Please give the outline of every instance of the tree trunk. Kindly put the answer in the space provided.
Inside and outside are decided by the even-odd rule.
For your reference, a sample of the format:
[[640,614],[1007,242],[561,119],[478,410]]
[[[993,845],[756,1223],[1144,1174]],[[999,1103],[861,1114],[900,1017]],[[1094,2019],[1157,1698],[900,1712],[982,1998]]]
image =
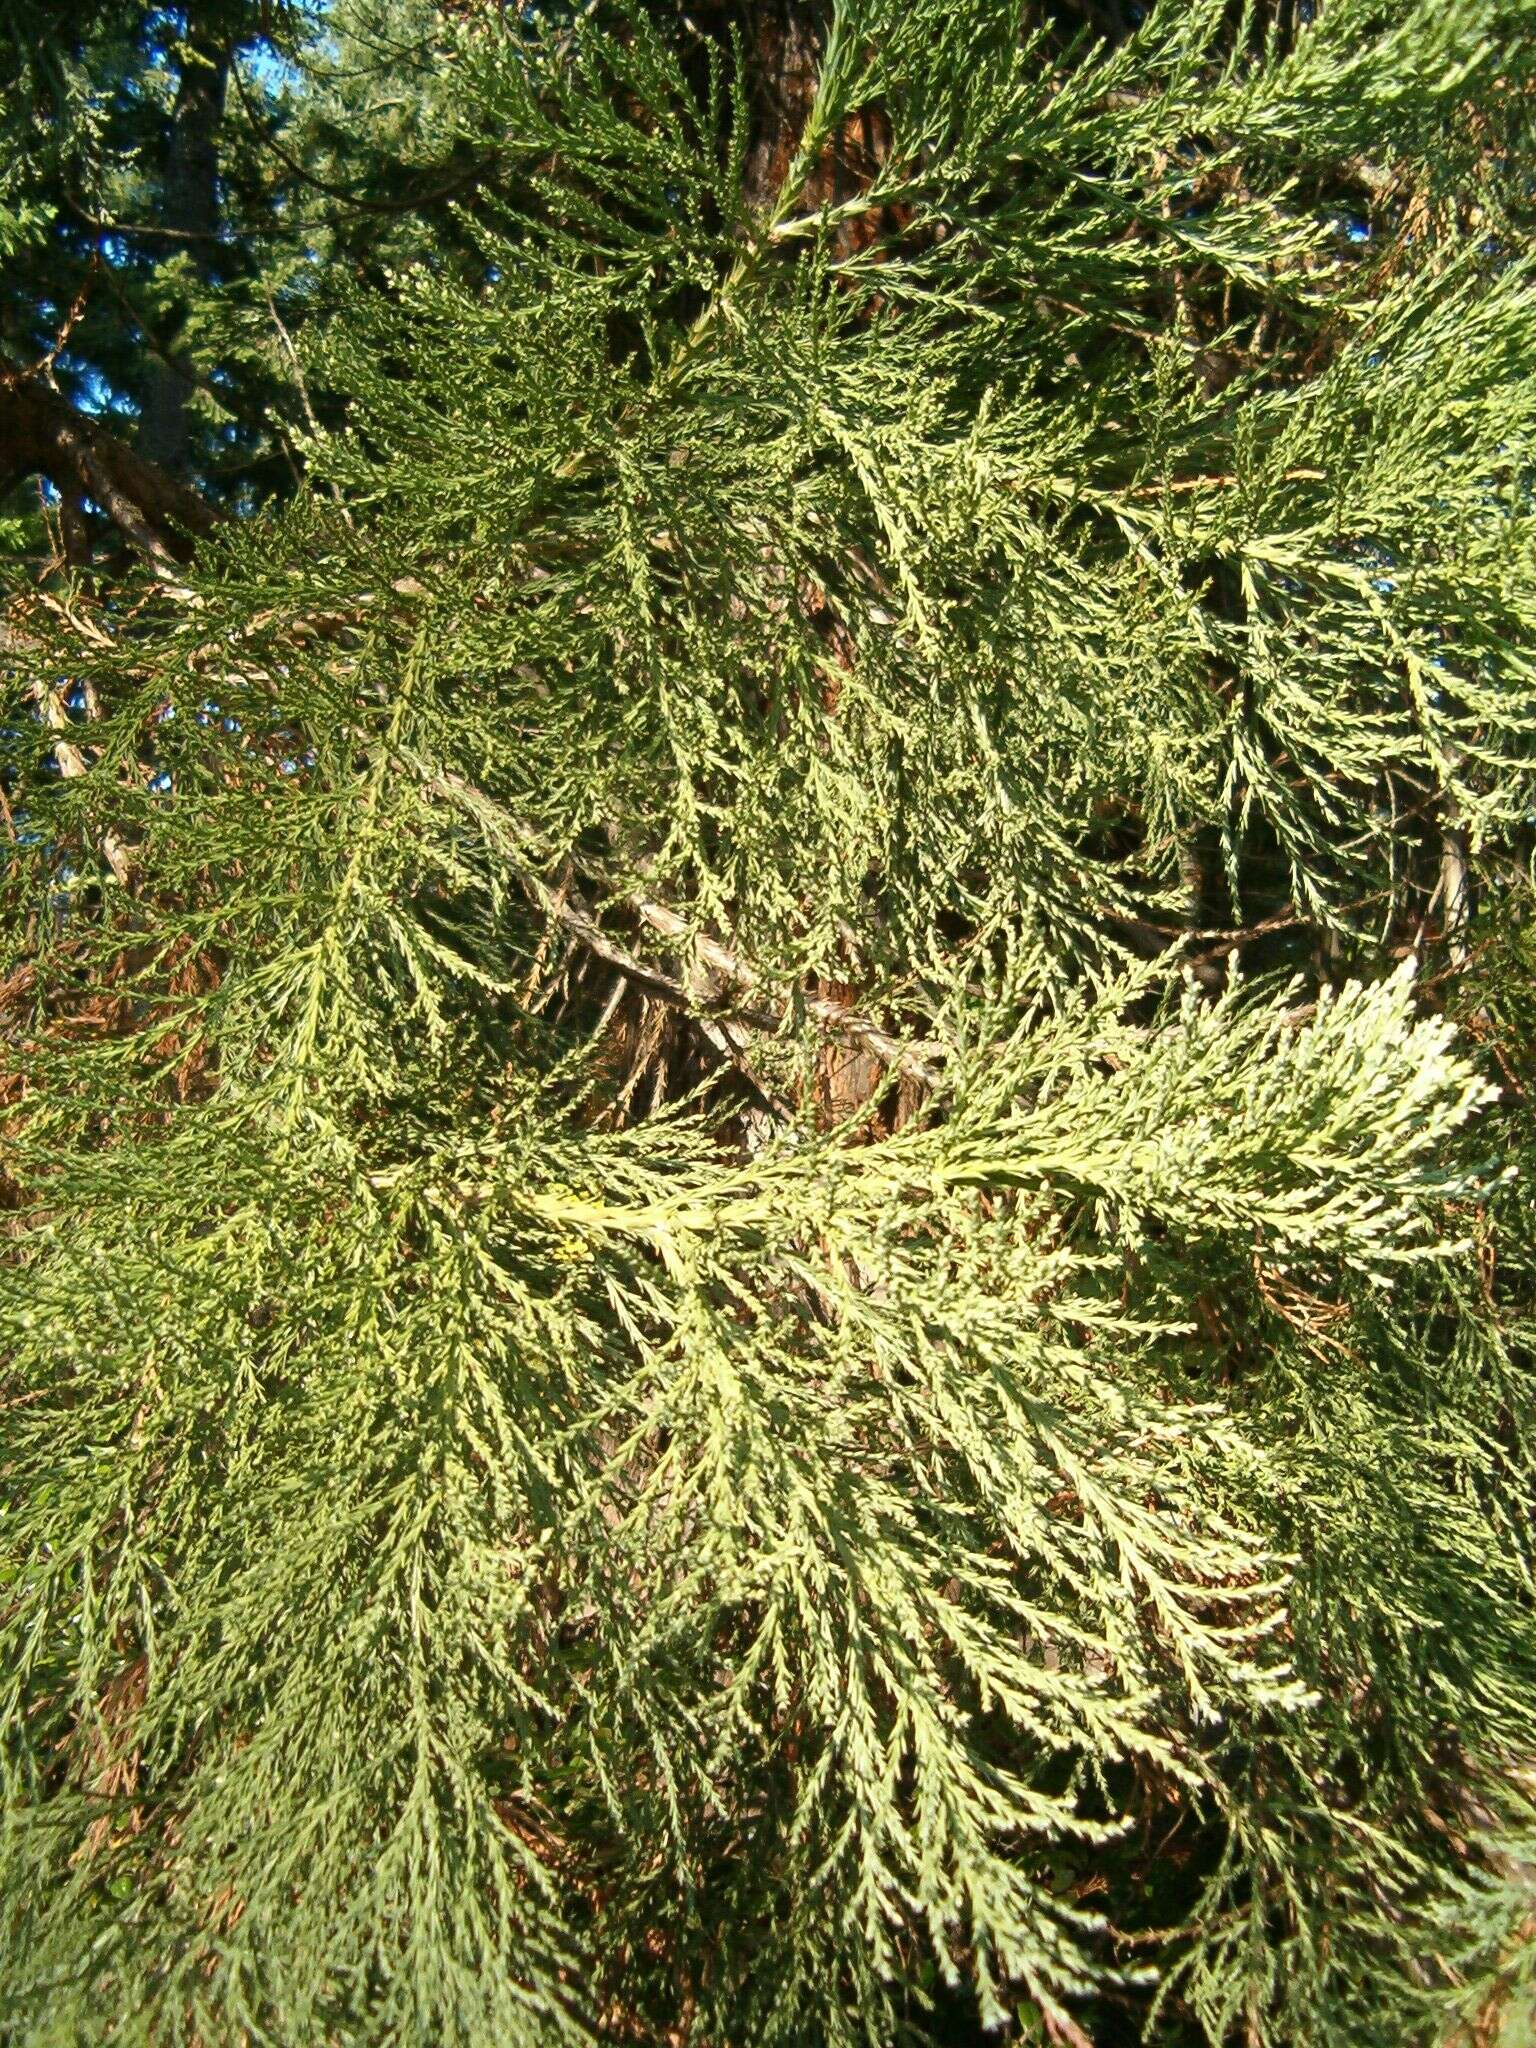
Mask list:
[[753,132],[744,168],[744,197],[750,210],[761,213],[771,206],[788,171],[815,94],[824,10],[809,0],[749,0],[743,11]]
[[[159,223],[183,240],[201,282],[211,282],[219,218],[219,145],[232,51],[228,34],[216,35],[189,19],[183,68],[170,122]],[[191,450],[189,407],[195,386],[173,363],[156,356],[149,369],[139,442],[144,457],[173,476],[186,476]]]

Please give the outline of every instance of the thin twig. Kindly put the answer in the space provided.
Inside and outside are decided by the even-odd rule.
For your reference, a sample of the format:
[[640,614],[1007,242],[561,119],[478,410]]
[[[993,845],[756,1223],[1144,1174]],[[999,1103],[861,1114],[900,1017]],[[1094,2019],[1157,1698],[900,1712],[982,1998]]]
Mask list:
[[[280,316],[269,282],[263,277],[262,289],[273,325],[289,359],[299,397],[312,436],[318,444],[325,438],[312,404],[300,358],[291,336]],[[351,530],[355,522],[346,506],[340,488],[333,479],[330,484],[330,494],[340,510],[343,523]]]
[[[526,859],[534,835],[463,778],[450,774],[430,775],[427,788],[469,809],[511,860],[524,886],[546,912],[570,929],[589,950],[627,974],[636,984],[696,1017],[706,1006],[699,993],[665,970],[635,958],[607,932],[572,885],[557,893]],[[692,945],[698,960],[736,997],[706,1020],[716,1028],[728,1030],[732,1022],[774,1035],[780,1034],[788,1016],[739,999],[764,987],[764,977],[718,941],[694,931],[679,913],[653,897],[630,897],[627,907],[662,937],[677,946]],[[888,1067],[910,1076],[930,1089],[938,1086],[938,1073],[919,1047],[907,1044],[851,1008],[823,995],[806,995],[801,998],[809,1015],[835,1036],[864,1047]]]

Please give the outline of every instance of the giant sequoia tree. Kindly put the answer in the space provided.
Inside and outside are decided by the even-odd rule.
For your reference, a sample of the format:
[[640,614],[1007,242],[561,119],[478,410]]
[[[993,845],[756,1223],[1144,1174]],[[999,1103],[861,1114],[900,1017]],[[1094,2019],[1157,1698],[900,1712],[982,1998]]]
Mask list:
[[1536,838],[1536,309],[1531,258],[1532,0],[1170,0],[1147,9],[932,0],[511,10],[353,3],[312,21],[279,9],[87,10],[38,58],[13,36],[0,410],[12,569],[5,632],[0,1349],[0,2038],[20,2044],[529,2048],[591,2040],[727,2048],[977,2040],[1359,2048],[1525,2038],[1536,1691],[1528,873]]

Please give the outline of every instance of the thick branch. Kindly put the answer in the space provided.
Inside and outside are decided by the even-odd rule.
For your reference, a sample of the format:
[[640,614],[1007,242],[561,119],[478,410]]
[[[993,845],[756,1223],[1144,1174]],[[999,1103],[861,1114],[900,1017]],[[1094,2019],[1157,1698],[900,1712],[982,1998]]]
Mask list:
[[211,531],[219,515],[197,492],[171,477],[37,378],[0,375],[0,489],[32,473],[46,477],[69,504],[83,497],[93,500],[137,549],[158,564],[187,561],[193,538]]

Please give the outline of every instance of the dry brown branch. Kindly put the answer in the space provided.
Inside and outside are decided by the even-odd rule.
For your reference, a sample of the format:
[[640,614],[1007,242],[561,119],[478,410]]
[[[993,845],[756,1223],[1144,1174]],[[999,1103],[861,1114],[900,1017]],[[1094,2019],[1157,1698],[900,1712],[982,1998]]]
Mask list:
[[[696,964],[715,976],[715,987],[694,985],[630,953],[602,924],[572,883],[554,889],[528,859],[533,835],[480,791],[455,774],[429,776],[427,788],[468,810],[500,853],[509,860],[522,886],[548,915],[574,934],[586,947],[650,993],[686,1011],[702,1024],[724,1034],[740,1060],[739,1027],[780,1036],[789,1017],[789,1008],[775,1010],[746,999],[767,987],[767,978],[718,941],[695,931],[681,914],[655,897],[635,895],[626,904],[644,924],[675,947],[691,951]],[[938,1074],[929,1057],[933,1049],[906,1043],[847,1005],[823,994],[801,995],[806,1013],[833,1036],[867,1050],[885,1066],[932,1089],[938,1085]]]

